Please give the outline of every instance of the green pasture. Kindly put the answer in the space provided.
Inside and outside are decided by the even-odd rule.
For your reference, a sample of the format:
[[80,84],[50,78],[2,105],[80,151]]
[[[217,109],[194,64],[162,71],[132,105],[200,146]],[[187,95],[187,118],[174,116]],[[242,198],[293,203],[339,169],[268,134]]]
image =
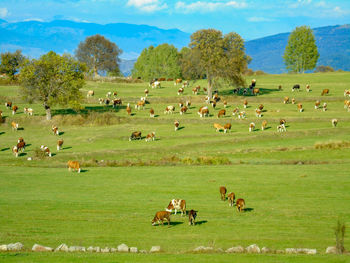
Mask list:
[[[28,104],[21,98],[19,86],[0,86],[1,110],[5,120],[0,127],[0,245],[21,241],[29,251],[22,253],[0,253],[0,262],[165,262],[220,262],[225,261],[254,262],[348,262],[350,257],[323,255],[327,246],[335,245],[334,228],[339,218],[349,227],[350,215],[350,113],[344,107],[344,89],[350,89],[350,73],[328,73],[295,75],[266,75],[254,77],[261,92],[260,96],[240,96],[232,94],[233,87],[223,87],[218,90],[221,99],[214,110],[209,104],[210,118],[200,118],[196,111],[205,104],[203,89],[198,96],[191,93],[193,86],[205,86],[205,80],[190,83],[183,96],[178,96],[173,82],[163,82],[161,89],[151,89],[147,83],[116,83],[88,82],[82,91],[85,98],[88,90],[95,90],[95,96],[86,99],[79,112],[57,106],[52,109],[53,121],[46,121],[44,109],[40,103]],[[62,243],[85,246],[116,247],[121,243],[147,250],[154,245],[160,245],[165,252],[159,255],[91,254],[33,254],[29,250],[34,243],[55,247]],[[238,245],[247,246],[253,243],[275,249],[298,247],[316,248],[321,256],[192,254],[191,250],[202,245],[225,249]],[[172,215],[172,226],[151,226],[151,220],[156,212],[164,209],[173,197],[187,200],[187,209],[198,210],[198,224],[191,228],[186,217]],[[248,209],[240,214],[226,202],[220,201],[219,188],[223,184],[239,198],[244,198]],[[98,98],[105,98],[107,91],[117,91],[124,104],[116,109],[98,103]],[[156,131],[156,141],[128,141],[131,132],[140,130],[144,136],[151,132]],[[22,136],[28,145],[25,151],[16,159],[10,150]],[[83,173],[69,173],[66,167],[67,160],[78,160],[82,165]],[[133,107],[148,87],[150,92],[145,109],[137,110]],[[52,149],[53,157],[37,158],[35,151],[42,144]],[[216,132],[212,125],[216,122],[221,124],[232,123],[230,133]],[[189,100],[193,103],[185,115],[180,115],[178,102]],[[298,112],[296,104],[282,104],[285,95],[303,104],[304,112]],[[247,112],[247,119],[241,120],[231,113],[236,107]],[[287,133],[277,133],[276,128],[281,118],[286,119]],[[19,111],[14,115],[4,106],[5,100],[19,106]],[[225,99],[228,103],[225,117],[218,119],[217,114]],[[327,111],[313,108],[316,100],[328,103]],[[255,110],[260,104],[264,105],[263,118],[255,117]],[[167,105],[175,105],[175,114],[163,114]],[[23,107],[34,108],[34,116],[24,116]],[[64,139],[63,149],[58,152],[55,145],[58,138]],[[61,133],[58,137],[51,133],[51,125],[57,125]],[[17,121],[21,129],[12,132],[11,121]],[[301,92],[292,92],[291,87],[298,82],[301,86]],[[126,114],[126,104],[131,103],[133,116]],[[256,131],[248,133],[250,122],[256,123]],[[333,128],[330,121],[335,117],[339,120],[338,126]],[[262,120],[268,121],[268,129],[261,131]],[[180,121],[180,130],[174,131],[174,120]],[[323,88],[330,89],[330,95],[320,96]],[[156,118],[149,118],[150,107],[155,110]],[[350,249],[350,239],[346,234],[345,247]],[[248,109],[243,109],[243,99],[248,99]],[[311,86],[311,93],[305,91],[306,83]],[[284,90],[277,90],[280,84]]]

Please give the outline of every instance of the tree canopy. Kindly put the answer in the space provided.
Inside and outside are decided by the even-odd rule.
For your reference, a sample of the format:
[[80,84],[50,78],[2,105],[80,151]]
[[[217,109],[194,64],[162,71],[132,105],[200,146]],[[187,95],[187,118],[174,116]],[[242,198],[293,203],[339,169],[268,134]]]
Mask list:
[[19,50],[14,51],[16,52],[6,52],[1,54],[1,56],[0,73],[4,73],[8,75],[12,80],[15,78],[15,74],[18,73],[21,66],[25,60],[25,56],[23,56],[21,51]]
[[299,73],[303,73],[307,70],[311,70],[315,68],[319,55],[315,39],[313,32],[311,28],[307,26],[302,26],[296,28],[290,35],[288,41],[283,57],[285,62],[286,67],[289,72]]
[[85,63],[91,72],[92,71],[96,77],[100,71],[112,72],[115,74],[119,73],[119,56],[123,51],[117,47],[119,46],[98,34],[93,36],[88,37],[78,45],[78,47],[75,53],[76,58],[81,62]]
[[141,77],[142,79],[149,80],[162,77],[167,78],[176,78],[181,76],[181,68],[179,62],[179,54],[177,49],[172,45],[166,44],[162,44],[156,47],[150,46],[149,48],[145,48],[142,52],[134,65],[132,72],[132,77]]
[[85,65],[77,61],[69,55],[65,55],[61,56],[52,51],[49,52],[38,59],[34,59],[27,62],[23,67],[21,71],[20,78],[23,94],[25,99],[30,102],[37,101],[41,101],[46,110],[46,116],[48,120],[51,119],[51,112],[50,107],[56,104],[73,106],[73,108],[78,108],[82,99],[82,95],[80,91],[84,84],[84,74],[87,70]]

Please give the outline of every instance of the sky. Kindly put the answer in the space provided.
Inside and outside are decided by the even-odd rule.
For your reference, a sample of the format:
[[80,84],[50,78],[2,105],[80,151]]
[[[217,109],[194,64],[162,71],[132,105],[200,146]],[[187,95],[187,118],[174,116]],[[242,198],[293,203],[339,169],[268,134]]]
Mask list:
[[298,26],[307,25],[312,28],[333,25],[350,24],[350,0],[227,0],[70,0],[0,0],[0,18],[9,22],[15,22],[33,20],[46,21],[59,20],[70,20],[82,22],[103,24],[116,23],[144,24],[166,29],[176,28],[189,33],[193,33],[197,30],[207,28],[214,28],[220,30],[224,33],[235,32],[239,33],[245,40],[249,40],[279,33],[289,32]]

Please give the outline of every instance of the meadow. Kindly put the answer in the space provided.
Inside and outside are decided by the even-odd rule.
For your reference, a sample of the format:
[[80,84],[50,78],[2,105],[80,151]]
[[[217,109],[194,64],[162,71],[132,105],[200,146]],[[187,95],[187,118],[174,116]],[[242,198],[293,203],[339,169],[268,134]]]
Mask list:
[[[203,91],[194,96],[191,91],[193,86],[205,87],[205,81],[190,82],[183,95],[179,96],[173,82],[163,82],[161,89],[150,89],[147,83],[122,83],[88,82],[82,91],[85,97],[88,90],[95,90],[95,96],[86,99],[79,112],[57,106],[53,110],[53,121],[46,121],[44,109],[40,103],[28,104],[21,98],[19,86],[0,86],[0,101],[11,101],[21,109],[14,115],[1,103],[0,107],[6,120],[0,127],[0,245],[21,241],[28,251],[19,253],[0,253],[0,262],[119,262],[181,261],[219,262],[236,260],[242,262],[349,262],[349,255],[337,256],[324,254],[326,247],[335,245],[334,228],[339,218],[349,226],[350,216],[350,178],[348,174],[350,166],[350,114],[344,107],[344,89],[349,89],[350,73],[333,73],[293,75],[269,75],[255,76],[261,96],[239,96],[232,93],[233,88],[224,86],[219,89],[221,99],[214,110],[209,105],[210,117],[201,119],[197,113],[198,108],[205,105]],[[154,245],[160,245],[164,252],[158,255],[33,253],[29,251],[34,243],[55,247],[62,243],[85,246],[115,247],[122,243],[148,250]],[[197,254],[190,251],[201,245],[225,249],[239,245],[245,247],[253,243],[275,249],[294,247],[317,248],[317,256],[273,254],[267,255]],[[197,226],[189,227],[187,217],[172,215],[172,226],[152,226],[151,221],[156,211],[163,210],[173,197],[187,200],[187,209],[198,210]],[[219,188],[222,184],[246,201],[247,211],[241,214],[220,199]],[[124,104],[116,108],[98,104],[98,98],[104,98],[108,91],[117,91]],[[130,133],[138,129],[144,136],[155,130],[156,141],[129,141]],[[17,159],[10,150],[21,136],[29,146]],[[233,108],[239,107],[243,111],[243,99],[248,99],[247,118],[242,120],[232,115]],[[82,165],[83,173],[69,173],[66,167],[67,160],[78,160]],[[133,106],[144,94],[145,87],[150,90],[145,109],[137,111]],[[53,157],[38,158],[35,150],[44,143],[53,153]],[[189,100],[193,103],[186,115],[179,115],[178,102]],[[214,121],[221,124],[232,123],[230,133],[216,132],[213,126]],[[285,95],[303,104],[304,112],[298,112],[296,105],[282,103]],[[276,128],[281,118],[286,119],[287,133],[277,133]],[[218,119],[217,115],[225,99],[228,103],[226,117]],[[327,111],[313,108],[316,100],[328,103]],[[265,105],[262,118],[255,117],[255,110],[259,104]],[[171,115],[164,115],[164,108],[173,104],[177,110]],[[64,140],[63,150],[56,152],[56,142],[59,137]],[[25,116],[23,106],[34,108],[34,116]],[[58,137],[51,133],[51,125],[57,125],[61,133]],[[10,121],[16,121],[22,129],[12,132]],[[125,110],[127,103],[131,103],[133,116],[128,116]],[[301,92],[291,92],[291,86],[300,83]],[[250,121],[256,124],[255,132],[247,132]],[[149,108],[155,109],[156,118],[149,118]],[[261,131],[262,120],[268,121],[268,129]],[[180,121],[180,130],[174,131],[174,120]],[[321,96],[321,91],[326,88],[330,89],[330,95]],[[335,129],[331,124],[333,117],[340,121]],[[306,83],[311,85],[311,92],[305,92]],[[345,238],[345,247],[350,248],[350,240]],[[284,89],[278,90],[280,84]]]

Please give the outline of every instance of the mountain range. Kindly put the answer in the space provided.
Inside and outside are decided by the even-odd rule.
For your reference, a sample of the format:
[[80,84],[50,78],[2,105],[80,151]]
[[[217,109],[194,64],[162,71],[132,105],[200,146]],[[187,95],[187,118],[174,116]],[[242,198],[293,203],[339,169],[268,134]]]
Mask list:
[[[116,43],[123,51],[121,63],[121,71],[126,75],[130,74],[133,65],[141,51],[145,48],[151,45],[156,46],[163,43],[167,43],[172,44],[179,49],[188,45],[190,38],[190,34],[176,29],[162,29],[157,27],[145,25],[138,25],[122,23],[115,23],[103,25],[92,23],[87,23],[64,20],[55,20],[50,22],[32,21],[27,21],[10,23],[0,19],[0,52],[13,51],[17,49],[21,49],[25,55],[35,58],[51,50],[61,54],[67,52],[73,54],[79,43],[89,36],[97,34],[103,35],[110,40]],[[342,25],[340,26],[331,26],[316,28],[314,30],[316,41],[320,55],[318,65],[326,65],[331,66],[336,69],[340,69],[350,71],[350,25]],[[246,53],[253,58],[248,67],[254,70],[262,70],[268,73],[281,73],[286,71],[284,65],[282,57],[288,41],[289,33],[284,33],[248,41],[245,42],[246,49]]]

